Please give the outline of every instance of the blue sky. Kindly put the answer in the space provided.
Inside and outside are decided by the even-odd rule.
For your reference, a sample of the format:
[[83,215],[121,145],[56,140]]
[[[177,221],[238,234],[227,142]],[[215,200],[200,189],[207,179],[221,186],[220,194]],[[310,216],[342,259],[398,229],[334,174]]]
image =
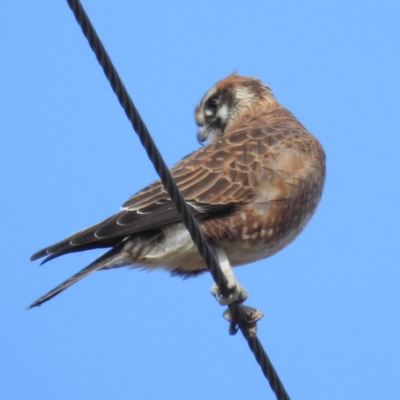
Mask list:
[[[256,76],[269,85],[280,102],[292,111],[305,126],[319,138],[327,154],[327,181],[321,204],[307,228],[295,242],[273,257],[236,270],[237,277],[250,293],[248,304],[263,310],[265,317],[259,324],[259,336],[292,399],[400,399],[398,380],[400,373],[400,231],[399,190],[400,112],[400,3],[396,1],[308,1],[285,3],[274,1],[177,1],[101,2],[85,0],[84,5],[169,166],[198,146],[192,109],[212,83],[232,72]],[[28,261],[33,252],[117,211],[126,198],[157,177],[65,2],[0,2],[1,95],[0,142],[1,226],[2,259],[0,289],[0,399],[175,399],[275,398],[241,335],[230,337],[222,310],[208,293],[212,280],[208,274],[184,281],[161,271],[150,273],[124,269],[95,273],[39,308],[24,312],[28,304],[92,261],[101,251],[64,256],[41,267]]]

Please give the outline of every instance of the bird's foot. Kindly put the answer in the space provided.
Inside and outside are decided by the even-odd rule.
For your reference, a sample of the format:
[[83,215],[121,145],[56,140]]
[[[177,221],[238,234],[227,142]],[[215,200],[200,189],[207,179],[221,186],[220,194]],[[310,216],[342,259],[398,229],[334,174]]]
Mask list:
[[[250,337],[254,337],[257,331],[257,327],[256,323],[263,317],[263,313],[261,311],[251,307],[246,306],[242,306],[244,313],[246,317],[246,325],[241,329],[245,329],[244,333]],[[231,335],[235,335],[239,328],[238,322],[233,318],[231,310],[228,308],[223,312],[223,317],[230,322],[229,332]]]
[[216,283],[213,284],[211,288],[211,294],[216,298],[220,305],[229,305],[236,302],[240,303],[246,300],[248,297],[246,290],[239,284],[233,276],[233,279],[228,279],[228,288],[229,292],[227,296],[225,296],[221,293],[220,289]]

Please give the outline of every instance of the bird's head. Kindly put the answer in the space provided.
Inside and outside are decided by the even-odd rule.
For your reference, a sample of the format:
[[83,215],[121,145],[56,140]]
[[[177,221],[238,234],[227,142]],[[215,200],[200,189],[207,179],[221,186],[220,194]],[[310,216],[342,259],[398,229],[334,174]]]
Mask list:
[[240,76],[234,73],[219,81],[204,95],[199,104],[195,109],[195,118],[198,128],[197,138],[200,144],[207,140],[211,142],[223,136],[227,128],[241,116],[249,112],[258,111],[257,103],[263,103],[261,109],[265,110],[265,106],[274,105],[276,101],[270,89],[258,79],[252,77]]

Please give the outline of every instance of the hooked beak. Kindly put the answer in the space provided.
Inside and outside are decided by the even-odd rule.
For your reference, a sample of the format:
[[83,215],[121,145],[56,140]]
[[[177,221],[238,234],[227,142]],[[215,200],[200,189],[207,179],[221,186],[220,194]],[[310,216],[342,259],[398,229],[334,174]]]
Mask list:
[[207,140],[208,136],[207,134],[207,130],[204,126],[200,126],[197,132],[197,140],[199,144],[203,146],[204,145],[203,143]]

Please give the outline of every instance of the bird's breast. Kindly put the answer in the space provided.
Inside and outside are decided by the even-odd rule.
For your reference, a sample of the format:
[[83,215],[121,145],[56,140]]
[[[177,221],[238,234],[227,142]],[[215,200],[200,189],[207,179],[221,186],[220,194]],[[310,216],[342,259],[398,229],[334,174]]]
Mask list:
[[265,258],[280,250],[292,241],[303,229],[313,214],[320,199],[325,179],[325,163],[323,151],[316,140],[313,146],[309,146],[305,151],[300,147],[289,147],[274,157],[273,161],[267,159],[265,163],[261,165],[257,185],[253,188],[254,194],[252,201],[238,207],[234,213],[226,217],[204,222],[202,226],[207,237],[217,245],[224,248],[232,265],[239,265]]

